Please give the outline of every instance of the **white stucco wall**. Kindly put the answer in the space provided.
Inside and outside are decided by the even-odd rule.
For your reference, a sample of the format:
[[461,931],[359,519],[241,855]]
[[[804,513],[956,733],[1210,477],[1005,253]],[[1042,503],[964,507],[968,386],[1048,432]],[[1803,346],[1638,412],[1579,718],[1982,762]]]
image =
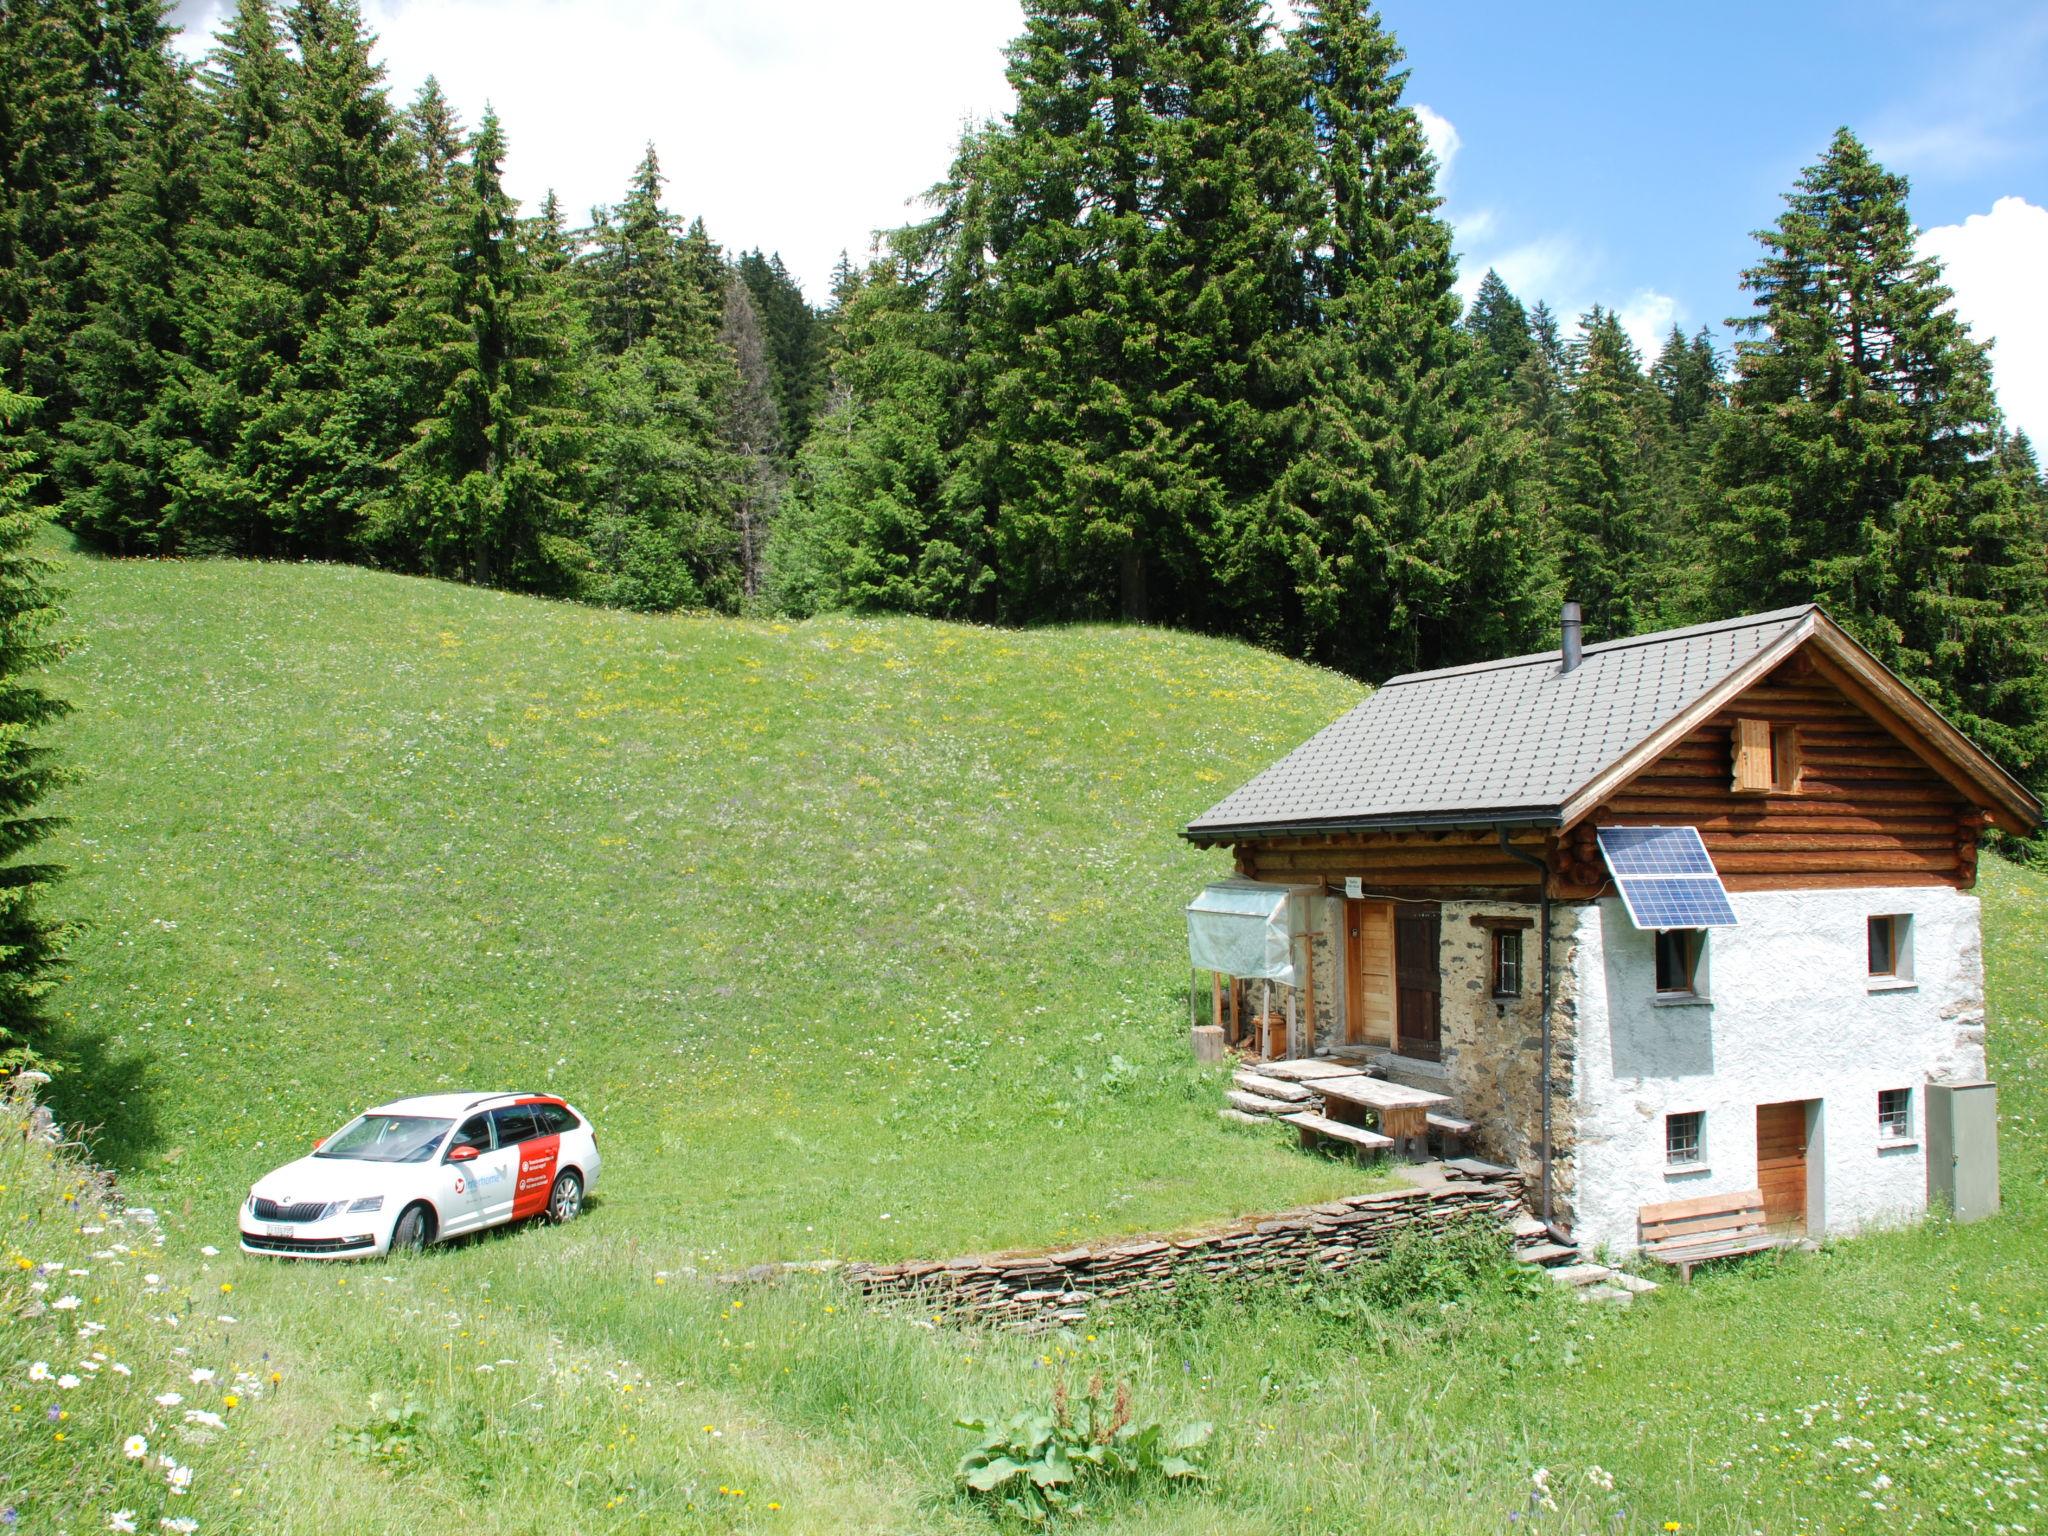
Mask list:
[[[1983,1078],[1983,991],[1978,900],[1953,889],[1912,887],[1747,893],[1732,896],[1738,927],[1711,931],[1705,960],[1707,1003],[1675,1005],[1656,1002],[1653,935],[1635,930],[1618,898],[1587,905],[1573,962],[1579,1005],[1579,1035],[1574,1087],[1577,1166],[1575,1232],[1583,1245],[1623,1253],[1637,1246],[1637,1209],[1644,1204],[1753,1188],[1757,1182],[1755,1111],[1760,1103],[1821,1100],[1809,1142],[1809,1230],[1815,1234],[1913,1218],[1926,1208],[1925,1085]],[[1867,973],[1867,918],[1880,914],[1912,915],[1913,982],[1875,990]],[[1688,1110],[1705,1111],[1706,1167],[1690,1173],[1666,1168],[1665,1115]],[[1907,1142],[1880,1144],[1876,1115],[1879,1089],[1912,1088],[1913,1135]]]

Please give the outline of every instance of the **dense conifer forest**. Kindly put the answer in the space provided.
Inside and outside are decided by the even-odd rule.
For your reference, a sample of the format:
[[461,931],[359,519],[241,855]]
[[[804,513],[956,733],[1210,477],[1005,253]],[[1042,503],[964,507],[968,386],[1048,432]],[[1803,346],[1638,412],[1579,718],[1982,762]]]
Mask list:
[[2048,496],[2033,448],[2000,419],[1983,347],[1951,313],[1939,266],[1917,254],[1907,190],[1846,128],[1816,151],[1741,279],[1754,302],[1728,355],[1705,328],[1640,357],[1613,311],[1558,317],[1487,273],[1468,307],[1399,44],[1365,0],[1310,4],[1281,32],[1254,0],[1028,0],[1009,58],[1013,110],[966,133],[922,220],[881,234],[815,309],[775,255],[723,246],[686,214],[688,164],[621,166],[618,201],[579,222],[553,199],[522,211],[500,180],[514,123],[462,122],[433,82],[407,104],[391,101],[353,0],[240,0],[203,64],[183,63],[156,0],[34,0],[0,5],[0,386],[24,398],[8,429],[18,484],[90,547],[114,554],[333,559],[638,609],[886,610],[1011,624],[1114,617],[1239,636],[1370,679],[1544,645],[1561,598],[1582,602],[1594,638],[1815,599],[2038,789],[2048,778]]

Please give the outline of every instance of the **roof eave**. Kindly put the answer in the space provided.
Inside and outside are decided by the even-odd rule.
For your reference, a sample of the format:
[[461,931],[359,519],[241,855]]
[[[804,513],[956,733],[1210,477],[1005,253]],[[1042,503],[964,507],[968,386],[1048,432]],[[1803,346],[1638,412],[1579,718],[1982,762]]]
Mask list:
[[1210,825],[1192,823],[1182,829],[1181,837],[1199,845],[1232,844],[1253,839],[1315,836],[1351,832],[1428,831],[1488,828],[1499,825],[1554,827],[1562,824],[1562,812],[1556,805],[1501,808],[1469,808],[1417,813],[1390,813],[1386,815]]

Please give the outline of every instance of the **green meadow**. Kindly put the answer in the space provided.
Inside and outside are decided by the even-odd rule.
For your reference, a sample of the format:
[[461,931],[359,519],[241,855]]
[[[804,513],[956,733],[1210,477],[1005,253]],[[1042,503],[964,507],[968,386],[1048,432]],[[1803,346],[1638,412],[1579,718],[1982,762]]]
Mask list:
[[[1181,904],[1225,863],[1177,838],[1179,824],[1359,697],[1350,681],[1230,643],[1114,626],[1013,633],[895,619],[778,624],[610,613],[328,566],[96,562],[62,553],[75,645],[58,682],[78,706],[63,745],[87,776],[64,796],[65,901],[82,922],[65,985],[53,1108],[154,1224],[103,1211],[91,1169],[14,1136],[0,1172],[7,1380],[0,1500],[23,1531],[149,1530],[355,1532],[488,1524],[573,1531],[993,1531],[1002,1521],[955,1489],[964,1415],[1007,1416],[1102,1378],[1126,1384],[1139,1417],[1216,1425],[1201,1484],[1109,1492],[1071,1527],[1124,1532],[2043,1532],[2048,1197],[2048,878],[1987,859],[1984,880],[1994,1071],[2003,1085],[2006,1213],[1960,1230],[1938,1223],[1712,1273],[1623,1309],[1586,1306],[1483,1255],[1404,1253],[1409,1289],[1229,1290],[1101,1315],[1084,1331],[1024,1340],[863,1309],[827,1273],[737,1289],[706,1277],[766,1260],[931,1255],[1177,1226],[1355,1191],[1381,1175],[1218,1122],[1216,1077],[1188,1061]],[[378,1098],[465,1086],[552,1088],[595,1118],[607,1161],[598,1200],[569,1228],[528,1227],[385,1265],[295,1266],[237,1254],[233,1213],[249,1181]]]

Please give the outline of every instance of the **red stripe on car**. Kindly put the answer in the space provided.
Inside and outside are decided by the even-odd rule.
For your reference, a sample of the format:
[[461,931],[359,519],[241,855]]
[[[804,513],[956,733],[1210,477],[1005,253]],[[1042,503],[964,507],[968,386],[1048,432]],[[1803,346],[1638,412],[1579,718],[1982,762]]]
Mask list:
[[557,1134],[523,1141],[518,1148],[520,1153],[511,1218],[517,1220],[541,1214],[546,1208],[559,1156],[560,1138]]

